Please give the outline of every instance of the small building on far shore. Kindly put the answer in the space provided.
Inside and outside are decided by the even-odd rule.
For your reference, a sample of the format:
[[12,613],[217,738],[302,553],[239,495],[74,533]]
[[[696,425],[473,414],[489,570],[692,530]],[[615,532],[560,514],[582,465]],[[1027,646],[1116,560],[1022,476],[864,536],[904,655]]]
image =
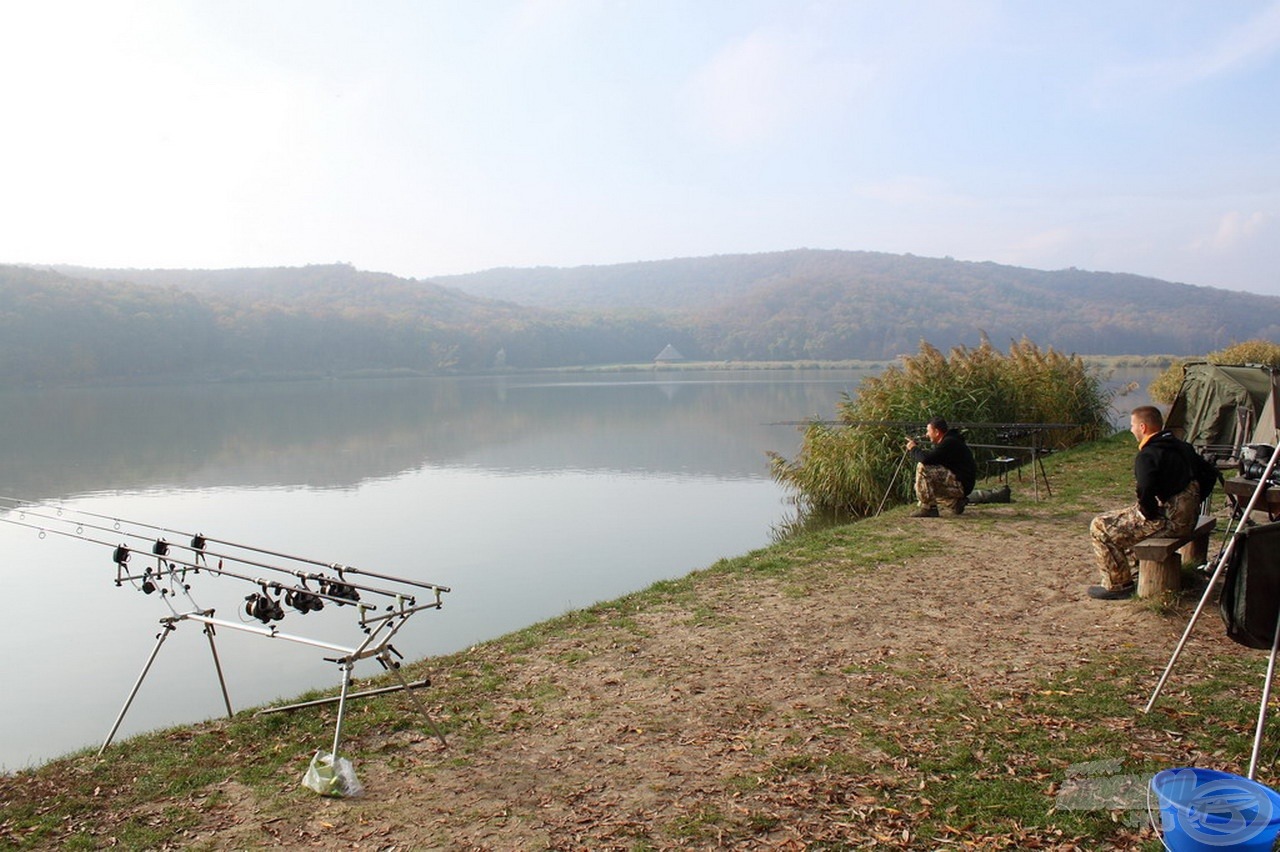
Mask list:
[[668,343],[664,348],[654,359],[655,364],[667,364],[685,361],[684,356],[672,345]]

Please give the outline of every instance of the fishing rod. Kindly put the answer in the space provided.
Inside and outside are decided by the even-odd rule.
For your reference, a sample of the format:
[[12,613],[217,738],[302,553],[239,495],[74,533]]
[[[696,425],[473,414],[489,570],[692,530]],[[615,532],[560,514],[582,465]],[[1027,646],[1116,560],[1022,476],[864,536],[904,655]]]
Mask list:
[[[324,576],[299,571],[291,574],[301,580],[301,585],[291,585],[226,569],[220,559],[216,565],[189,561],[159,553],[160,564],[155,567],[148,566],[140,573],[128,573],[127,566],[131,552],[127,547],[58,529],[44,527],[18,520],[0,518],[3,522],[37,531],[42,535],[50,534],[114,548],[113,557],[118,570],[115,583],[118,587],[127,581],[148,595],[160,590],[163,598],[180,593],[177,589],[166,590],[157,585],[167,579],[171,585],[177,584],[198,612],[204,610],[192,597],[186,579],[187,571],[228,577],[258,586],[262,592],[246,596],[244,612],[265,624],[283,619],[286,614],[280,600],[302,614],[323,609],[323,600],[341,606],[352,604],[361,612],[360,620],[363,624],[369,619],[364,613],[374,607],[361,601],[354,589],[365,589],[396,598],[400,609],[387,608],[394,616],[402,617],[421,609],[441,609],[441,599],[419,605],[413,596],[351,584],[334,583]],[[308,579],[318,580],[323,585],[317,590],[305,585]],[[287,570],[259,563],[244,563],[279,570]],[[170,604],[171,611],[178,615]]]
[[[152,538],[137,532],[122,529],[118,521],[112,529],[80,520],[61,516],[61,514],[51,516],[31,509],[18,508],[19,521],[28,516],[61,524],[75,524],[77,536],[82,536],[82,530],[86,528],[112,533],[118,533],[121,537],[139,539],[151,542]],[[171,544],[162,538],[154,539],[155,543],[153,553],[160,556],[164,555],[158,549],[166,549]],[[188,548],[198,552],[203,549],[195,547],[194,543]],[[11,519],[0,517],[1,520],[13,523],[19,523]],[[187,547],[183,545],[175,544],[171,546]],[[18,525],[33,526],[25,524]]]
[[[243,565],[284,573],[303,581],[314,580],[331,591],[323,595],[305,587],[293,590],[328,598],[341,605],[358,601],[360,591],[396,599],[407,599],[411,605],[416,603],[415,597],[401,592],[347,580],[340,572],[336,580],[328,575],[287,568],[235,555],[199,549],[189,546],[178,544],[174,546],[198,553],[197,561],[189,562],[177,560],[178,564],[190,567],[197,571],[204,570],[217,574],[223,574],[239,579],[248,579],[261,585],[260,580],[250,578],[228,571],[222,567],[224,560]],[[218,558],[218,568],[214,568],[210,563],[200,558],[205,556]],[[168,544],[162,538],[156,545]],[[167,552],[157,556],[168,559]],[[274,587],[279,583],[269,583]]]
[[[283,589],[280,583],[271,583],[229,571],[222,567],[223,560],[290,575],[303,581],[303,587],[289,589],[299,595],[309,595],[330,600],[340,605],[357,602],[361,591],[396,599],[407,599],[411,606],[417,604],[414,596],[379,587],[347,580],[339,569],[337,581],[327,575],[305,572],[250,559],[237,555],[210,551],[196,545],[195,541],[206,541],[198,534],[191,545],[169,542],[163,538],[154,540],[151,553],[159,559],[197,572],[204,570],[217,574]],[[114,558],[117,566],[123,566],[130,554],[143,551],[90,538],[81,533],[84,528],[119,533],[122,537],[151,541],[149,536],[119,528],[119,520],[113,529],[70,518],[44,514],[26,509],[19,509],[22,515],[68,525],[76,524],[76,534],[1,516],[0,521],[14,525],[114,548]],[[169,554],[169,547],[183,548],[195,554],[192,561],[179,560]],[[305,586],[305,580],[314,580],[330,591],[323,593]],[[147,580],[146,574],[138,576],[117,576],[117,585],[126,580]],[[212,567],[204,557],[219,558],[218,568]],[[125,521],[132,525],[155,529],[161,529],[150,525]],[[388,575],[375,575],[380,578],[394,581],[399,579]],[[437,601],[440,592],[449,590],[438,586]],[[83,514],[100,517],[94,513]]]
[[[172,563],[166,568],[163,561],[153,569],[149,566],[140,574],[129,574],[125,569],[129,551],[124,545],[117,545],[86,536],[81,532],[72,533],[57,529],[48,528],[18,520],[0,517],[0,520],[15,526],[36,530],[42,539],[47,535],[55,535],[102,546],[114,548],[113,556],[117,567],[115,585],[118,587],[128,580],[137,589],[149,595],[159,590],[172,612],[177,613],[168,601],[168,597],[179,593],[178,588],[172,588],[175,584],[181,588],[181,592],[198,610],[199,604],[192,598],[190,587],[185,581],[186,571],[184,567],[181,577],[176,576],[178,572]],[[156,584],[165,580],[167,575],[171,588],[165,589]]]
[[[206,551],[205,545],[211,542],[246,551],[316,566],[332,570],[345,582],[344,573],[351,573],[405,584],[432,591],[437,595],[451,591],[449,587],[376,572],[366,571],[357,567],[328,562],[266,549],[227,540],[204,536],[199,533],[191,533],[82,509],[69,510],[84,516],[113,521],[117,532],[122,524],[191,538],[192,545],[174,545],[212,556],[218,556],[251,565],[301,576],[297,572],[248,559],[234,554]],[[22,505],[40,505],[34,502],[0,495],[0,502],[12,503],[17,511],[26,511]],[[347,583],[356,588],[394,597],[399,594],[376,588]],[[72,522],[59,517],[39,516],[62,523]],[[310,575],[313,580],[327,579],[320,575]],[[131,533],[132,537],[150,539],[137,533]],[[61,514],[63,507],[53,507]]]

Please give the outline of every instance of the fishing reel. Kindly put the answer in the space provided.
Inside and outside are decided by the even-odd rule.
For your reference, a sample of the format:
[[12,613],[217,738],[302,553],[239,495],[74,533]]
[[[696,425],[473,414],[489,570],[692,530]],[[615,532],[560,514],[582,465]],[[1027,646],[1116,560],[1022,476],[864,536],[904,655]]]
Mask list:
[[202,534],[197,533],[191,540],[190,545],[194,557],[193,561],[198,564],[204,564],[205,560],[205,549],[207,541]]
[[321,593],[340,600],[335,601],[338,606],[344,606],[348,602],[354,603],[360,600],[359,592],[354,586],[335,580],[321,579]]
[[307,590],[304,580],[303,589],[291,589],[286,592],[285,603],[302,614],[323,609],[324,601],[317,595]]
[[271,621],[278,621],[284,619],[285,613],[279,602],[270,596],[264,586],[262,592],[252,594],[246,597],[245,613],[265,624]]

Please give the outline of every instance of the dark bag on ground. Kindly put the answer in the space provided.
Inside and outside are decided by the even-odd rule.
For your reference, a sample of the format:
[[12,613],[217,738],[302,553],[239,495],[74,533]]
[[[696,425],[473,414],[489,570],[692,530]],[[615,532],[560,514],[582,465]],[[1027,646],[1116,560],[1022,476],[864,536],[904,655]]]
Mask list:
[[1219,598],[1219,606],[1229,639],[1248,647],[1269,650],[1273,645],[1280,609],[1280,522],[1243,528],[1238,534],[1226,570]]
[[972,504],[995,503],[1007,503],[1011,502],[1011,491],[1009,485],[1005,485],[991,489],[976,489],[971,492],[968,497],[968,502]]

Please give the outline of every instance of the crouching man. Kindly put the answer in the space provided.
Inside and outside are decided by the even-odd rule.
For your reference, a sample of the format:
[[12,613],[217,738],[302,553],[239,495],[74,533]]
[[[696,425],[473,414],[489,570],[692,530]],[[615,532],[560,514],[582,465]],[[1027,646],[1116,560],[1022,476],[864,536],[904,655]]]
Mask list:
[[919,446],[914,439],[908,439],[906,450],[917,463],[914,488],[920,505],[911,517],[939,517],[938,503],[946,503],[956,515],[963,513],[976,479],[976,465],[972,452],[958,430],[949,428],[946,419],[934,416],[926,425],[926,436],[933,446],[927,449]]
[[1090,525],[1091,542],[1101,575],[1101,585],[1089,586],[1088,593],[1091,597],[1104,600],[1124,599],[1132,596],[1135,589],[1135,559],[1132,546],[1151,536],[1176,537],[1191,533],[1198,518],[1200,502],[1200,488],[1193,475],[1185,443],[1163,428],[1163,416],[1155,406],[1141,406],[1131,411],[1130,430],[1138,442],[1139,449],[1134,462],[1134,471],[1137,501],[1128,507],[1104,513],[1094,518]]

